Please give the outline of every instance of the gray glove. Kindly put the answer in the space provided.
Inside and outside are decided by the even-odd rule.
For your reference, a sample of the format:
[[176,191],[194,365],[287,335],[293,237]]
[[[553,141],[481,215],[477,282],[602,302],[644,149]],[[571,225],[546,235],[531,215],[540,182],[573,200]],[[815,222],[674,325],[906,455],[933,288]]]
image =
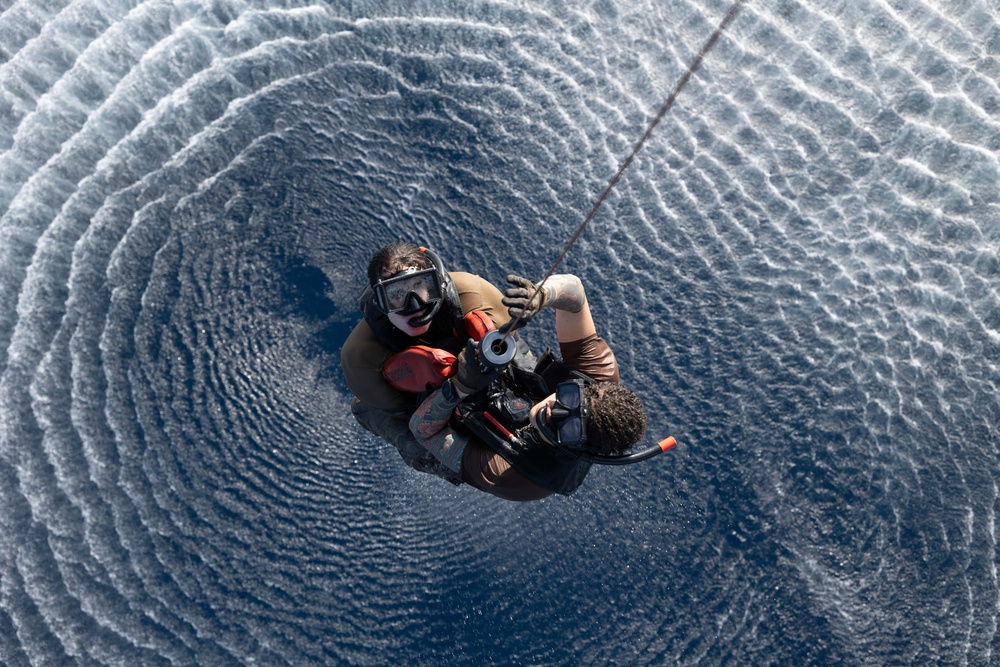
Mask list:
[[458,355],[456,364],[457,372],[450,379],[454,387],[459,393],[467,396],[487,387],[503,373],[503,368],[498,369],[484,370],[479,361],[477,353],[477,343],[470,339],[467,343],[465,349]]
[[510,273],[507,277],[507,282],[514,286],[505,290],[502,303],[508,307],[508,312],[512,318],[520,318],[518,329],[526,324],[545,306],[546,296],[543,288],[534,299],[529,300],[536,290],[536,286],[532,281]]

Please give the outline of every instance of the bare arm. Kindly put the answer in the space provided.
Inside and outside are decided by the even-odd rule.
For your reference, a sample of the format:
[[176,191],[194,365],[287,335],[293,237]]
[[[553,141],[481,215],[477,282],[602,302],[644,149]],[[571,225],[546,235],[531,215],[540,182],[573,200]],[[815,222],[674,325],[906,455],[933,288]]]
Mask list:
[[582,282],[577,276],[570,274],[553,275],[546,279],[535,296],[536,285],[526,278],[512,274],[507,276],[507,280],[513,287],[508,288],[504,294],[503,304],[508,306],[510,315],[526,323],[545,307],[551,307],[557,310],[556,319],[557,337],[560,343],[581,340],[597,333]]
[[559,342],[570,342],[580,340],[596,333],[596,326],[593,320],[582,281],[576,276],[568,273],[550,276],[543,284],[544,299],[543,306],[556,309],[556,333]]

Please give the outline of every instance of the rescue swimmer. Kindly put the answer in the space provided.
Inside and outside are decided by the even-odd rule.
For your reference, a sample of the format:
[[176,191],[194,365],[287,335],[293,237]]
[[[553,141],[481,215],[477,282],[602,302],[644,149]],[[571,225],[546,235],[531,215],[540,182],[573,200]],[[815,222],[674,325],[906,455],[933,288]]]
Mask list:
[[582,283],[576,275],[551,275],[533,301],[536,286],[526,279],[513,275],[506,277],[513,287],[507,289],[503,301],[512,317],[528,323],[545,306],[556,310],[556,330],[563,361],[546,352],[531,372],[513,364],[500,368],[483,362],[487,340],[478,345],[470,341],[458,357],[455,373],[425,399],[409,422],[417,440],[450,469],[459,472],[465,482],[485,492],[512,501],[537,500],[556,493],[570,495],[580,486],[594,462],[622,458],[645,433],[646,417],[640,398],[619,382],[619,370],[613,351],[597,333]]

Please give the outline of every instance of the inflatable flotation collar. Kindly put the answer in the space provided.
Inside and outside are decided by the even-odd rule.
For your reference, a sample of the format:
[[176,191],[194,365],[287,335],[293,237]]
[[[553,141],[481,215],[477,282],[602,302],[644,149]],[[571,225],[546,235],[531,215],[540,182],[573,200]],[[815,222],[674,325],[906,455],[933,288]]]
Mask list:
[[381,375],[388,385],[398,390],[411,393],[429,392],[441,386],[445,380],[455,374],[456,356],[446,350],[422,345],[415,345],[394,354],[387,359],[381,370]]

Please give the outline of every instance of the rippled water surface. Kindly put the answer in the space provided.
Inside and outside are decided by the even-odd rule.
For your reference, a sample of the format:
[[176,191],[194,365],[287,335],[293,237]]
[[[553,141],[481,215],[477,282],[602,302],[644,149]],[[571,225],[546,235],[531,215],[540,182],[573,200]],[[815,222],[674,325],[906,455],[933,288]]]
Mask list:
[[[372,250],[401,238],[436,248],[452,270],[471,270],[500,285],[508,270],[538,277],[546,270],[727,9],[720,0],[325,2],[304,0],[0,0],[0,663],[7,665],[764,665],[999,664],[997,546],[1000,401],[1000,8],[991,0],[748,0],[561,268],[584,276],[598,323],[651,414],[651,439],[673,434],[681,445],[647,464],[594,471],[576,495],[517,506],[416,473],[352,420],[338,359]],[[550,320],[527,331],[534,347],[553,344]]]

